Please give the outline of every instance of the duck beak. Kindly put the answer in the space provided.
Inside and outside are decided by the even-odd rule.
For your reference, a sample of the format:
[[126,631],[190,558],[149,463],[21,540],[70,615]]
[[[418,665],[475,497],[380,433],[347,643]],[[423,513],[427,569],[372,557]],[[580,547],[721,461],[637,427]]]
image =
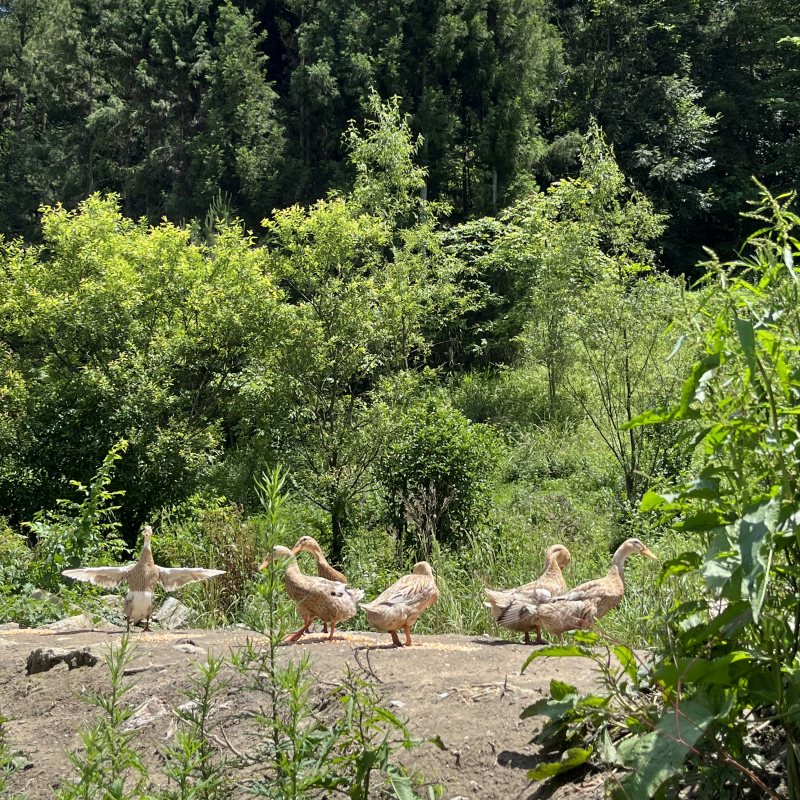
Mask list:
[[302,547],[297,545],[291,549],[291,554],[296,555],[300,552],[302,551]]
[[641,552],[641,554],[649,558],[657,560],[658,557],[657,557],[649,548],[645,547],[644,548]]
[[259,567],[259,571],[262,571],[268,567],[272,562],[272,556],[268,556],[262,563]]

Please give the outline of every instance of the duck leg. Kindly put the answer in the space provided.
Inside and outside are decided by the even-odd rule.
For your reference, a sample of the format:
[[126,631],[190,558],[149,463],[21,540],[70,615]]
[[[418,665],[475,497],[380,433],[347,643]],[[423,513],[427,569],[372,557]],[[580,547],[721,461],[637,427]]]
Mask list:
[[410,624],[406,623],[404,627],[405,629],[405,645],[410,647],[412,644],[410,630]]
[[328,633],[328,626],[327,622],[323,621],[323,629],[322,633]]
[[536,625],[538,626],[534,626],[537,635],[535,640],[532,644],[539,645],[543,645],[547,643],[542,637],[541,632],[541,626]]
[[313,617],[307,617],[303,616],[303,623],[299,629],[293,633],[286,636],[283,640],[282,644],[288,644],[296,642],[309,628],[313,621]]
[[393,646],[397,647],[401,647],[403,645],[402,644],[397,634],[397,631],[393,630],[394,631],[390,631],[393,643]]
[[333,638],[334,633],[335,629],[335,623],[331,621],[329,635],[327,641],[331,641]]
[[526,630],[524,633],[524,644],[530,645],[531,643],[529,632]]
[[150,628],[149,625],[150,621],[150,617],[148,615],[145,619],[145,624],[143,630],[143,631],[148,632],[150,632]]

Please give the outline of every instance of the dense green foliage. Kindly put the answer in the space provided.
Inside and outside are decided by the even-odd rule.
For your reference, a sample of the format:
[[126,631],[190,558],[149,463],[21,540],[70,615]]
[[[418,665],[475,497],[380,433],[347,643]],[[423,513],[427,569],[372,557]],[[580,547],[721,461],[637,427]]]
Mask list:
[[663,246],[673,273],[691,269],[703,244],[731,249],[742,239],[738,213],[752,193],[752,173],[778,190],[798,184],[800,32],[794,0],[678,2],[623,0],[473,0],[467,3],[355,0],[248,0],[139,0],[118,5],[102,0],[11,0],[0,7],[0,232],[38,236],[38,206],[60,200],[70,208],[96,190],[119,192],[127,216],[184,221],[201,217],[220,196],[253,226],[275,208],[311,202],[349,184],[353,174],[342,139],[351,120],[364,118],[373,89],[385,97],[398,95],[415,131],[423,136],[421,159],[428,171],[423,191],[429,199],[447,202],[459,219],[500,211],[529,186],[574,174],[581,134],[596,117],[615,149],[625,172],[671,220]]

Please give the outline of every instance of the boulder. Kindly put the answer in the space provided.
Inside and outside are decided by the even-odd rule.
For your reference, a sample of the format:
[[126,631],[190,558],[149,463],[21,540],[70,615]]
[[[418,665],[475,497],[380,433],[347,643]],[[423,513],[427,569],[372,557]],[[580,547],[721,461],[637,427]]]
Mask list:
[[74,616],[65,618],[52,623],[47,624],[41,627],[52,631],[64,633],[82,631],[92,631],[115,632],[123,630],[120,626],[115,625],[106,621],[95,622],[92,617],[84,614]]
[[26,664],[26,674],[31,675],[48,671],[61,664],[65,664],[69,670],[81,667],[92,667],[98,663],[98,657],[91,652],[88,647],[77,649],[68,649],[46,648],[42,647],[35,650],[28,656]]
[[158,622],[163,628],[171,630],[186,628],[193,616],[193,611],[173,597],[169,597],[153,616],[154,620]]

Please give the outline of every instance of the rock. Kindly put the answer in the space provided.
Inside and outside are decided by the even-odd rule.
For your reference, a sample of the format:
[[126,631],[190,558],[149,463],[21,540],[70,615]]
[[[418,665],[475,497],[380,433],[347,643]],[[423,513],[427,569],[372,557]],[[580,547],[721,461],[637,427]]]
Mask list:
[[43,589],[37,589],[30,593],[30,597],[33,599],[48,603],[60,609],[64,606],[63,600],[55,595]]
[[200,656],[206,655],[206,651],[202,648],[190,642],[179,642],[172,646],[177,651],[188,654],[192,654]]
[[9,622],[0,624],[0,631],[17,630],[20,628],[19,624],[14,622]]
[[153,618],[164,628],[171,630],[186,628],[193,615],[192,611],[186,606],[173,597],[169,597],[163,604]]
[[406,703],[402,701],[398,700],[391,700],[388,702],[388,706],[399,709],[405,708]]
[[99,659],[87,648],[75,649],[37,648],[29,655],[26,664],[26,674],[31,675],[48,671],[60,664],[65,664],[69,670],[86,666],[91,667],[97,664]]
[[120,595],[110,594],[108,595],[104,595],[99,598],[98,599],[101,604],[113,610],[119,610],[121,613],[123,606],[123,597]]
[[122,631],[121,627],[105,621],[101,621],[97,623],[89,616],[85,614],[69,617],[40,627],[57,632],[95,631],[112,632]]
[[121,730],[126,731],[135,730],[151,724],[161,717],[169,713],[169,707],[158,697],[152,697],[136,709],[133,713],[120,727]]
[[91,630],[94,624],[92,618],[84,614],[68,617],[58,621],[41,626],[43,628],[59,632],[86,630]]

